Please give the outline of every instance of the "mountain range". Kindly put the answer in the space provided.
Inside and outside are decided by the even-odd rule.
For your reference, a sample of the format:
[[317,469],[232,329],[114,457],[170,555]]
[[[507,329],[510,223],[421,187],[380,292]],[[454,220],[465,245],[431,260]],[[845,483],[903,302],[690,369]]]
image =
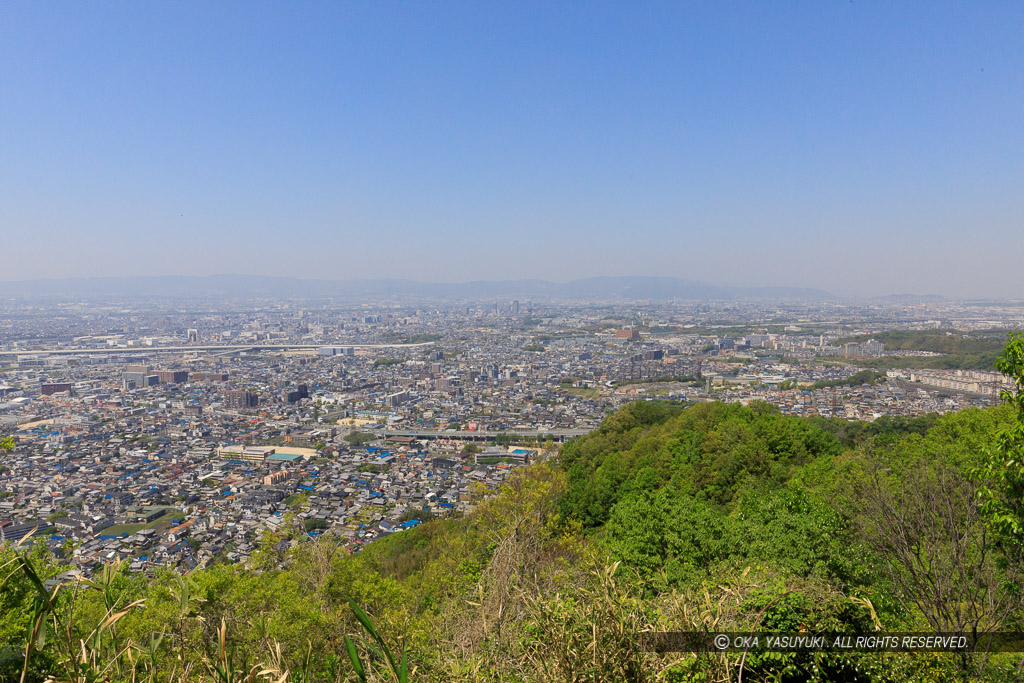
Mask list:
[[614,299],[637,300],[647,299],[716,300],[745,300],[793,299],[822,301],[836,299],[831,293],[812,288],[723,286],[671,277],[626,276],[622,277],[596,277],[559,283],[535,279],[454,283],[430,283],[399,279],[370,279],[330,280],[248,275],[216,275],[212,276],[148,276],[48,279],[0,282],[0,297],[29,298],[70,297],[75,298],[113,297],[124,298],[179,297],[332,297],[352,299],[401,297],[477,301],[493,299],[560,299],[599,300]]

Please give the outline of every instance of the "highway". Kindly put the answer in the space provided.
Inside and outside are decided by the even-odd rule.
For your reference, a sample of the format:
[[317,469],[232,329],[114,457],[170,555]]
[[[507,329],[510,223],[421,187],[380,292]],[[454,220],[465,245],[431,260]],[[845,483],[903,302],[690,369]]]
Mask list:
[[370,430],[374,435],[384,437],[410,437],[418,439],[448,439],[478,441],[492,440],[500,434],[508,435],[513,438],[528,437],[533,438],[540,437],[558,442],[562,442],[582,436],[592,431],[590,430],[552,429],[554,430],[522,431],[508,431],[504,432],[488,431],[442,431],[438,430],[424,431],[388,431]]
[[0,356],[76,355],[101,354],[121,354],[144,353],[208,351],[275,350],[295,350],[306,349],[315,350],[326,346],[333,347],[349,347],[360,349],[411,348],[433,345],[436,342],[421,342],[419,343],[370,344],[341,343],[323,344],[268,344],[189,346],[173,346],[115,347],[70,349],[0,351]]

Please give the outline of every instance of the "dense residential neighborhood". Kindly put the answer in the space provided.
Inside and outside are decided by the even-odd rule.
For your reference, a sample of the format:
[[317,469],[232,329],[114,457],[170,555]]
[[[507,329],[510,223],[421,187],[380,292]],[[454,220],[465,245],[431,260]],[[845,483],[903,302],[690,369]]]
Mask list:
[[[606,414],[635,400],[767,402],[786,414],[870,421],[884,415],[912,416],[994,404],[1006,381],[993,371],[902,367],[905,358],[930,359],[939,353],[888,349],[872,337],[897,328],[964,334],[1021,323],[1019,306],[855,306],[798,302],[682,303],[515,301],[493,304],[368,304],[234,302],[220,311],[184,306],[67,304],[57,316],[28,304],[5,303],[0,328],[0,427],[14,445],[0,462],[0,533],[5,542],[44,542],[84,572],[112,559],[124,559],[135,572],[166,566],[184,571],[217,562],[253,563],[262,550],[327,534],[339,535],[348,551],[431,518],[463,514],[500,485],[512,469],[555,454],[558,444],[596,429]],[[864,361],[883,364],[878,371],[862,370]]]

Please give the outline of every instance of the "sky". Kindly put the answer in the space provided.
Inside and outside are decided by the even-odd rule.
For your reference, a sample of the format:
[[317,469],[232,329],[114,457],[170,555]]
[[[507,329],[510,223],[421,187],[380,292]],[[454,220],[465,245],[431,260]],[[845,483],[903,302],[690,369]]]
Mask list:
[[1024,2],[695,2],[387,2],[41,2],[0,2],[0,280],[90,276],[261,274],[330,279],[392,277],[445,282],[537,278],[559,281],[602,275],[671,275],[721,285],[817,287],[846,297],[910,292],[969,297],[1024,297]]

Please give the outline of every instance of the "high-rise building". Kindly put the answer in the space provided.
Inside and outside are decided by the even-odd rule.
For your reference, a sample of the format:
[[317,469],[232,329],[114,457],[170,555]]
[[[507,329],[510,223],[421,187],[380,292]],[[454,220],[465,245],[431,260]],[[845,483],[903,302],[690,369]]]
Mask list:
[[232,409],[242,409],[256,407],[259,403],[259,395],[254,392],[243,390],[230,390],[225,392],[225,407]]
[[40,385],[42,394],[48,396],[53,394],[66,392],[70,394],[72,390],[72,385],[69,383],[48,383]]
[[126,387],[131,383],[132,388],[142,386],[146,376],[146,372],[128,371],[123,374],[123,380]]
[[188,371],[178,370],[161,370],[157,372],[158,379],[162,383],[178,383],[187,382],[189,375]]
[[409,400],[410,396],[409,392],[405,391],[401,391],[389,395],[385,397],[385,405],[388,407],[396,407],[404,403]]
[[189,380],[195,382],[199,381],[218,382],[224,382],[229,380],[229,373],[215,372],[189,372]]
[[282,395],[282,400],[287,403],[294,403],[300,400],[309,398],[307,385],[303,384],[299,384],[294,390],[285,390]]
[[335,356],[339,355],[344,356],[354,356],[354,347],[348,346],[325,346],[318,349],[318,355],[323,356]]

